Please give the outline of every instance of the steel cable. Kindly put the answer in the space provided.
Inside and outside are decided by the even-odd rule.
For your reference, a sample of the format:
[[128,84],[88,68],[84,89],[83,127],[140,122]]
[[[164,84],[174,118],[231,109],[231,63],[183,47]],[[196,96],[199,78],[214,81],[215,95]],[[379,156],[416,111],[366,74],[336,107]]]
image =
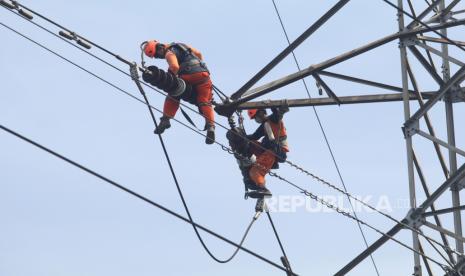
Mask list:
[[[18,133],[3,125],[0,125],[0,129],[32,145],[62,160],[67,163],[84,171],[125,192],[159,209],[200,229],[236,247],[269,264],[286,272],[285,268],[273,262],[250,250],[245,248],[241,245],[237,244],[205,227],[196,223],[189,219],[151,200],[144,196],[139,194],[132,190],[98,173],[93,170],[70,159]],[[251,225],[250,223],[247,231],[250,229]]]
[[[288,164],[318,181],[328,186],[329,187],[349,196],[354,200],[358,201],[362,204],[379,213],[385,216],[411,230],[417,233],[427,239],[432,241],[441,246],[444,247],[442,244],[428,237],[418,230],[411,227],[405,224],[380,211],[366,203],[347,193],[319,177],[311,173],[289,161],[287,161]],[[65,58],[42,45],[36,42],[24,35],[16,31],[2,23],[0,24],[9,29],[17,33],[27,39],[33,42],[37,45],[55,54],[66,61],[89,73],[90,72],[89,71],[74,63]],[[291,182],[287,181],[288,183],[297,188],[303,193],[308,196],[308,191],[296,185]],[[121,91],[142,103],[144,102],[121,88],[116,88]],[[177,120],[175,121],[205,137],[207,137],[202,133],[201,133],[181,122]],[[115,85],[92,73],[90,73],[92,75],[112,86],[115,87]],[[235,153],[220,143],[214,142],[222,146],[223,150],[227,151],[231,154]],[[286,180],[275,173],[270,172],[269,175],[276,177],[281,180]],[[163,114],[163,112],[155,107],[150,106],[155,110]],[[452,252],[459,254],[459,253],[452,249],[448,248]],[[391,237],[390,238],[399,243],[400,242],[395,239]],[[362,221],[361,221],[362,224],[368,225]],[[436,261],[432,260],[433,262],[437,263]],[[378,232],[382,233],[379,229]],[[420,254],[422,253],[415,251]],[[126,75],[130,74],[125,73]]]
[[[337,162],[331,146],[317,110],[315,106],[312,106],[314,113],[323,136],[325,142],[331,157],[336,170],[345,192],[348,193],[348,191],[341,173]],[[291,44],[290,40],[282,19],[278,8],[274,0],[272,0],[273,6],[278,18],[282,29],[289,46]],[[357,221],[357,225],[362,236],[365,245],[368,249],[369,245],[367,239],[360,224]],[[378,276],[380,275],[379,271],[372,254],[369,255],[376,273]],[[291,51],[292,55],[297,68],[299,71],[301,70],[300,65],[294,51]],[[305,79],[302,79],[302,82],[306,91],[308,98],[312,98],[307,85]],[[358,217],[355,211],[351,198],[347,196],[352,212],[356,218]]]
[[[173,179],[182,202],[184,208],[187,214],[190,221],[194,222],[179,183],[173,166],[163,138],[161,134],[157,134],[170,170]],[[196,226],[192,223],[193,228],[198,239],[204,249],[212,259],[219,263],[226,263],[230,261],[235,257],[239,250],[239,246],[235,249],[231,256],[223,260],[220,259],[214,255],[208,247],[203,239],[200,234]],[[140,84],[139,77],[133,75],[132,77],[144,99],[144,101],[149,111],[152,120],[156,128],[158,128],[158,124],[148,99],[145,92]],[[254,217],[247,228],[243,236],[239,245],[241,246],[245,240],[252,226],[255,221],[255,217]],[[134,74],[137,75],[137,67],[134,67],[135,71]]]

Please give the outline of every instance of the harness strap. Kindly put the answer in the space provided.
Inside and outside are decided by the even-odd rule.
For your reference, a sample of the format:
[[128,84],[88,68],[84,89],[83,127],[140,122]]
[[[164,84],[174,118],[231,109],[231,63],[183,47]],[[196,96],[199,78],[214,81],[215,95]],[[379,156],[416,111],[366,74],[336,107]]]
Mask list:
[[210,102],[201,102],[197,104],[199,107],[202,106],[212,106],[212,103]]
[[195,124],[194,122],[189,115],[185,112],[183,108],[181,106],[180,110],[181,108],[181,112],[187,121],[195,128],[200,131],[204,131],[203,130],[198,128]]

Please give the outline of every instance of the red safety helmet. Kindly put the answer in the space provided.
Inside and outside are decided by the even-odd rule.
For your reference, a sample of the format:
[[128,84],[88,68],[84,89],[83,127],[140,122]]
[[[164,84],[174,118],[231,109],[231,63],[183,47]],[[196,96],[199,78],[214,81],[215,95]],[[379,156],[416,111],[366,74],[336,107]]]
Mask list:
[[145,55],[151,58],[155,57],[156,53],[156,49],[159,42],[155,40],[149,40],[151,41],[146,41],[143,46],[145,48],[143,48]]
[[258,111],[258,109],[249,109],[247,112],[250,119],[254,119]]

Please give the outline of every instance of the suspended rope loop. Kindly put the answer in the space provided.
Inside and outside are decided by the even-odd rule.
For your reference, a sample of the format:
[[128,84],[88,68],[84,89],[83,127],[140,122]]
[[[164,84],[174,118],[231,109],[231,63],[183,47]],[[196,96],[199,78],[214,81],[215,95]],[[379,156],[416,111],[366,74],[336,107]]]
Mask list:
[[[252,226],[256,219],[254,217],[248,226],[243,236],[239,245],[230,257],[224,260],[217,258],[210,250],[207,246],[194,223],[194,221],[192,217],[183,194],[175,172],[168,152],[161,134],[157,134],[164,153],[166,159],[170,169],[171,174],[175,184],[185,210],[198,239],[205,250],[212,259],[219,263],[226,263],[232,260],[237,254],[240,248],[244,242]],[[155,117],[149,101],[139,79],[137,64],[134,62],[130,67],[130,73],[131,77],[135,83],[140,92],[143,97],[147,107],[148,107],[151,118],[156,128],[159,126]]]

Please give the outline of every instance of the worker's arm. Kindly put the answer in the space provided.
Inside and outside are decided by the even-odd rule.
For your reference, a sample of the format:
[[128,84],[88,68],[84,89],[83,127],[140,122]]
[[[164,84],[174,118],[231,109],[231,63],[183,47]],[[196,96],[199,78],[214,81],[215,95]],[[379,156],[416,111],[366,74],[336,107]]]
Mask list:
[[250,140],[258,140],[265,135],[264,126],[262,123],[256,130],[253,134],[249,135],[247,135],[247,138]]
[[201,52],[194,48],[190,46],[188,46],[188,47],[194,55],[200,59],[201,60],[203,60],[203,56],[202,56]]
[[271,121],[275,123],[279,123],[283,118],[283,113],[277,108],[272,108],[272,114],[268,117],[270,121]]
[[165,58],[169,66],[169,71],[176,75],[178,75],[177,74],[179,70],[179,65],[178,60],[176,56],[172,51],[168,50],[166,53]]
[[275,107],[271,108],[272,112],[273,113],[269,116],[269,120],[275,123],[277,123],[283,119],[284,112],[285,113],[289,111],[289,107],[285,106],[281,106],[277,108]]

